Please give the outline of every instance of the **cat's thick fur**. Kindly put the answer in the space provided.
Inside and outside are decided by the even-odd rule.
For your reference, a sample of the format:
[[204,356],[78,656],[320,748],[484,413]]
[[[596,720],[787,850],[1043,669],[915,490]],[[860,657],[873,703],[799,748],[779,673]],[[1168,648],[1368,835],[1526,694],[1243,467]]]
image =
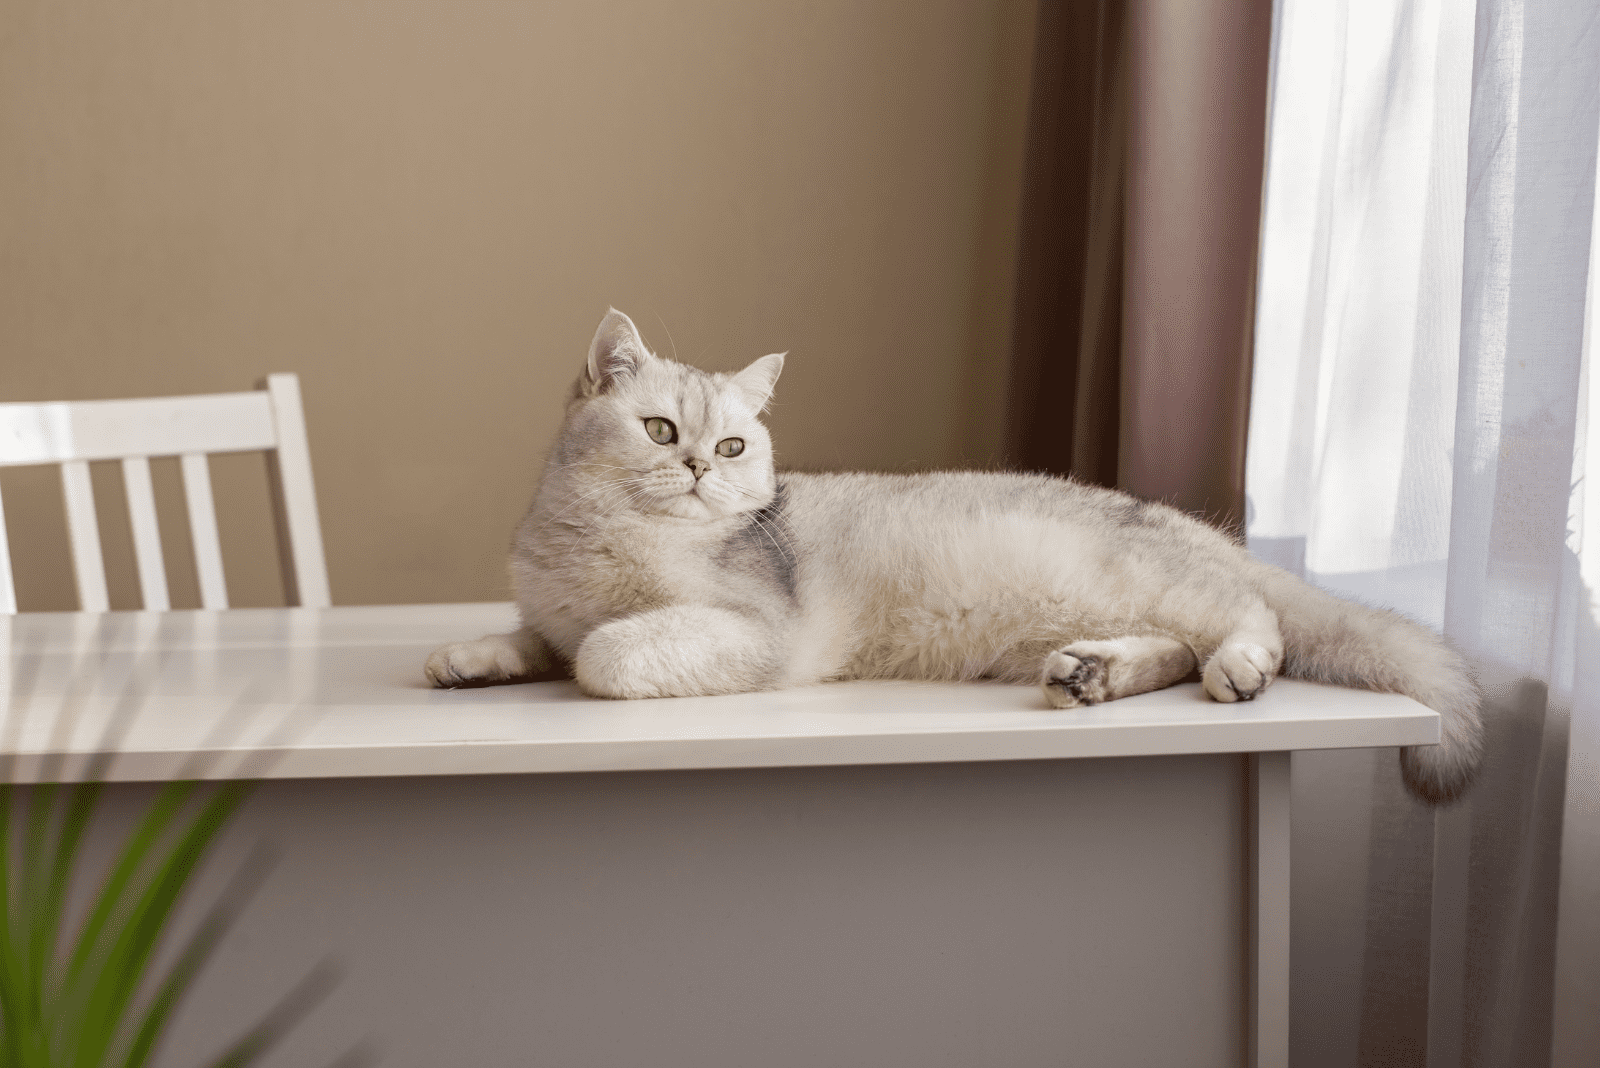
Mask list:
[[[1397,614],[1342,601],[1252,558],[1230,538],[1181,512],[1110,490],[1039,475],[969,472],[904,475],[775,473],[770,438],[760,420],[784,358],[766,356],[736,375],[706,373],[650,354],[628,317],[612,310],[598,330],[535,499],[514,538],[511,566],[522,629],[444,647],[430,657],[425,672],[440,687],[513,677],[545,668],[552,650],[571,663],[581,688],[594,696],[620,698],[734,693],[851,678],[998,679],[1040,685],[1051,706],[1069,709],[1168,686],[1199,670],[1205,691],[1218,701],[1252,700],[1278,674],[1410,695],[1442,714],[1443,742],[1401,751],[1405,780],[1418,795],[1436,803],[1461,795],[1480,757],[1479,693],[1459,657],[1433,632]],[[743,443],[735,456],[718,452],[730,438]]]

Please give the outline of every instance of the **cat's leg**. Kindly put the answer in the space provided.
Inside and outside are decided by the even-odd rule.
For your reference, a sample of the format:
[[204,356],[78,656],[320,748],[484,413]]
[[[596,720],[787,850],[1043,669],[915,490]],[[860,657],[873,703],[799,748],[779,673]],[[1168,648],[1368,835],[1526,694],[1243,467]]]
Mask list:
[[1204,689],[1213,699],[1224,702],[1251,700],[1267,687],[1280,670],[1283,662],[1283,645],[1276,614],[1262,602],[1249,609],[1207,660],[1202,675]]
[[473,640],[449,644],[434,651],[425,663],[424,674],[434,686],[448,688],[501,681],[544,671],[551,666],[551,655],[541,638],[527,627],[509,633],[489,635]]
[[1109,640],[1073,642],[1049,654],[1045,661],[1042,683],[1046,698],[1055,708],[1070,708],[1096,704],[1173,685],[1195,670],[1197,663],[1194,652],[1186,643],[1164,636],[1130,636]]
[[579,646],[574,672],[581,688],[590,695],[613,698],[644,698],[749,692],[774,687],[781,672],[782,653],[772,629],[758,618],[706,605],[685,604],[659,608],[614,620],[593,630]]

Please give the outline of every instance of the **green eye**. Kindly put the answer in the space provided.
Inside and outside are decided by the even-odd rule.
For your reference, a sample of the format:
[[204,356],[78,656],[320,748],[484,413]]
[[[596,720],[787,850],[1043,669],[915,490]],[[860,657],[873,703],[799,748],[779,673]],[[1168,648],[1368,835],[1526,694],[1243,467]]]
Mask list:
[[659,417],[651,417],[644,420],[645,429],[652,440],[659,444],[669,444],[677,441],[677,431],[675,425],[669,420]]
[[724,439],[717,444],[715,452],[724,457],[736,457],[743,452],[745,445],[743,440],[737,437]]

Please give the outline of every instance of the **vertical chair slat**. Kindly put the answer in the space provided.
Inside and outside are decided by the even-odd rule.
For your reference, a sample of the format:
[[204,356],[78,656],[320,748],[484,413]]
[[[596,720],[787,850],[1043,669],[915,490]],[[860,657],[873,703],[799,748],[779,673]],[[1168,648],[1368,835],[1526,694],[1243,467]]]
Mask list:
[[206,609],[226,609],[228,604],[208,461],[204,454],[186,453],[180,459],[202,605]]
[[149,461],[145,456],[125,458],[122,462],[123,473],[144,610],[165,611],[171,607],[161,546]]
[[13,614],[17,612],[17,605],[12,571],[10,563],[9,550],[4,511],[3,500],[0,500],[0,614]]
[[282,503],[292,558],[293,576],[298,604],[307,607],[329,607],[331,601],[326,564],[324,556],[298,377],[291,373],[271,374],[266,381],[272,404],[278,440],[276,450]]
[[109,602],[88,461],[64,461],[61,470],[73,560],[81,611],[109,611]]

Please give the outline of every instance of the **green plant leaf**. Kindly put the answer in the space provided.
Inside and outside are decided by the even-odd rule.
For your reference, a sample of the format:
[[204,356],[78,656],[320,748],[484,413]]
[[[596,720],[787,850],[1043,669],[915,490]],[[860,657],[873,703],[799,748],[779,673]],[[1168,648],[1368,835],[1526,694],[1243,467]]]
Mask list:
[[5,912],[0,917],[0,1064],[8,1068],[26,1068],[44,1063],[34,1046],[41,1033],[28,1027],[25,1020],[25,991],[17,949],[18,922],[12,894],[12,862],[11,819],[15,794],[14,787],[0,783],[0,904]]
[[[180,1001],[230,925],[245,894],[229,889],[191,934],[163,975],[152,975],[154,955],[177,904],[215,840],[254,788],[254,782],[228,781],[205,793],[203,784],[191,781],[165,783],[123,844],[71,943],[65,938],[66,906],[82,847],[105,786],[100,781],[67,785],[43,784],[29,789],[24,802],[13,785],[0,781],[0,1068],[145,1068]],[[242,1068],[256,1060],[328,991],[332,969],[319,968],[214,1063],[227,1068]],[[149,1000],[129,1019],[136,998]],[[236,876],[262,871],[259,863]]]
[[126,913],[131,905],[124,898],[151,851],[198,787],[196,781],[166,783],[124,847],[118,861],[106,878],[82,927],[62,982],[59,1003],[64,1014],[71,1015],[81,998],[81,989],[93,961],[104,955],[103,941],[108,938],[107,927],[118,912]]
[[82,1022],[88,1026],[77,1045],[73,1062],[78,1068],[100,1068],[116,1037],[125,1012],[172,909],[211,841],[250,792],[249,783],[226,782],[204,803],[163,858],[157,862],[91,984],[82,1005]]
[[258,846],[211,907],[179,952],[175,962],[160,981],[128,1048],[122,1068],[141,1068],[161,1035],[169,1018],[194,978],[231,927],[238,913],[264,881],[269,867],[270,851]]
[[23,1024],[31,1029],[44,1017],[44,966],[43,949],[46,938],[41,913],[48,890],[49,875],[54,866],[54,842],[49,832],[54,821],[57,786],[51,782],[34,785],[30,792],[27,810],[27,829],[19,874],[17,912],[20,925],[17,934],[20,968],[19,981],[24,993]]
[[47,1007],[58,993],[59,981],[51,982],[49,973],[55,964],[64,918],[65,901],[81,844],[98,802],[103,786],[100,782],[80,783],[71,788],[58,835],[50,877],[37,919],[42,932],[42,945],[37,957],[36,972],[47,980],[44,1002]]
[[214,914],[191,936],[166,976],[160,983],[130,1043],[123,1061],[124,1068],[142,1068],[163,1031],[171,1015],[192,981],[226,931],[228,924],[222,916]]

